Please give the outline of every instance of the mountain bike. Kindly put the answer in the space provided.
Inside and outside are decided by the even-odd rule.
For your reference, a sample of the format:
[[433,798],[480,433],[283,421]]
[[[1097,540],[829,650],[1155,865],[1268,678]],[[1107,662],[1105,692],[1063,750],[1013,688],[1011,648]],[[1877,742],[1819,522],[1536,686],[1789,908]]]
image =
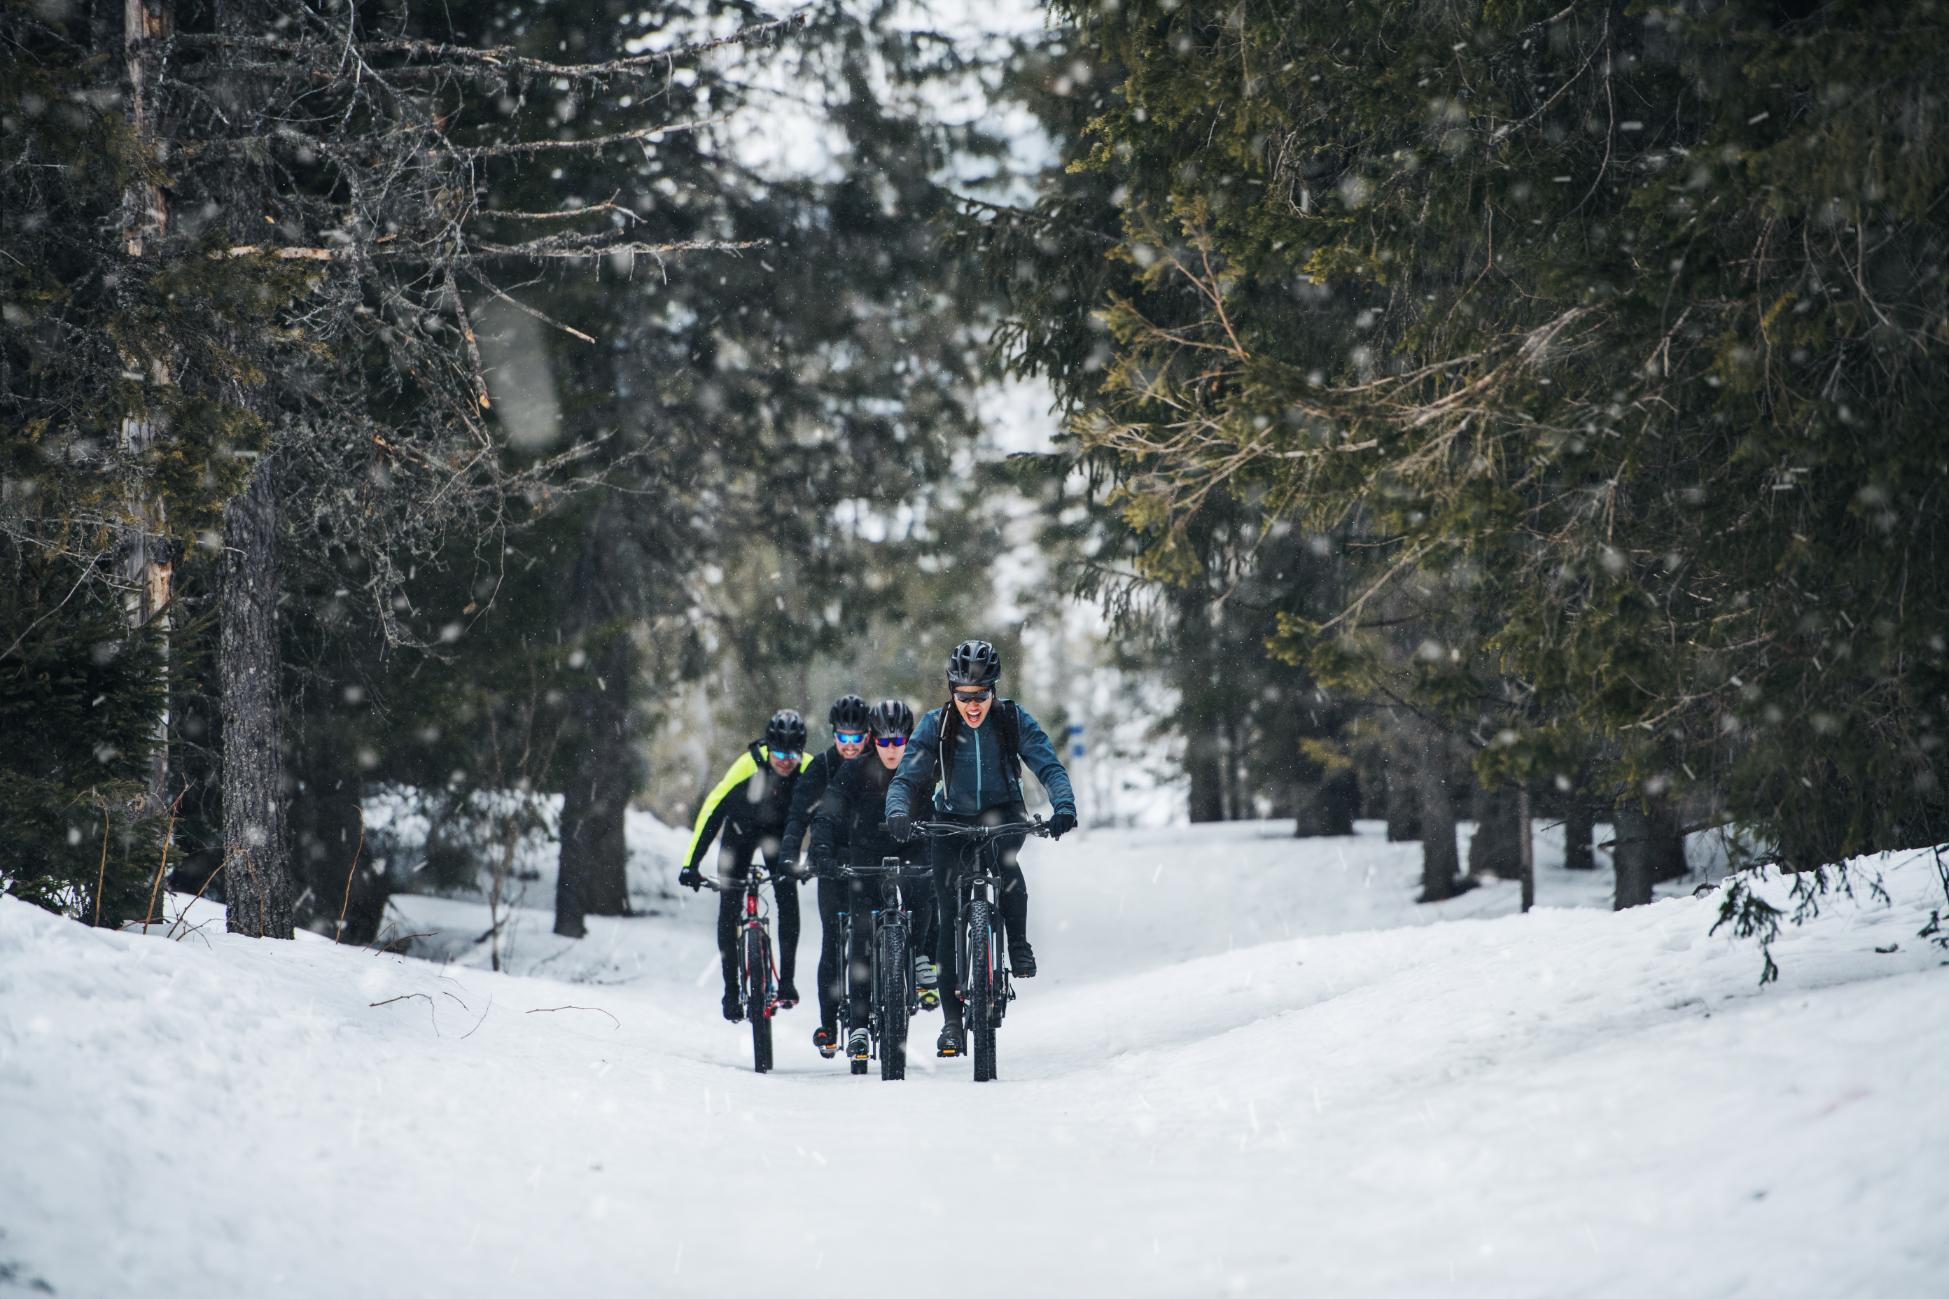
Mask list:
[[914,832],[928,838],[965,840],[968,845],[949,882],[959,900],[954,956],[958,990],[964,1006],[963,1022],[971,1040],[975,1082],[990,1081],[997,1077],[997,1035],[1009,1001],[1015,997],[1005,951],[998,903],[1000,879],[997,840],[1012,833],[1048,837],[1049,827],[1038,817],[1031,821],[993,825],[967,825],[951,822],[915,822]]
[[[833,875],[850,885],[844,917],[843,950],[847,983],[839,1009],[842,1043],[854,1028],[866,1028],[879,1061],[882,1080],[904,1080],[909,1022],[918,1009],[918,995],[913,958],[911,917],[901,885],[902,880],[930,878],[931,866],[905,863],[898,857],[886,857],[877,865],[839,865]],[[865,938],[869,990],[867,1023],[851,1023],[856,943]],[[868,1061],[852,1059],[852,1074],[867,1073]]]
[[745,869],[743,883],[728,883],[716,877],[704,877],[703,882],[716,893],[741,891],[745,895],[740,933],[740,958],[738,964],[738,999],[751,1026],[755,1072],[764,1073],[773,1068],[772,1018],[777,1008],[777,981],[767,915],[761,910],[761,886],[773,877],[755,862]]

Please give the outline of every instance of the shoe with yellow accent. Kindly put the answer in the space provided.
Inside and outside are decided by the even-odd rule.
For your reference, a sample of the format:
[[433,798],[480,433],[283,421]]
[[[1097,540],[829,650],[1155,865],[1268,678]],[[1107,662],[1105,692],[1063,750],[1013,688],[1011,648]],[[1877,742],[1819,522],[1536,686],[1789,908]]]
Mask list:
[[938,971],[934,961],[923,955],[916,955],[914,961],[918,999],[921,1009],[931,1011],[939,1008],[940,1002],[938,987]]
[[951,1058],[961,1056],[965,1049],[963,1033],[960,1024],[949,1022],[944,1024],[937,1040],[937,1056],[941,1058]]

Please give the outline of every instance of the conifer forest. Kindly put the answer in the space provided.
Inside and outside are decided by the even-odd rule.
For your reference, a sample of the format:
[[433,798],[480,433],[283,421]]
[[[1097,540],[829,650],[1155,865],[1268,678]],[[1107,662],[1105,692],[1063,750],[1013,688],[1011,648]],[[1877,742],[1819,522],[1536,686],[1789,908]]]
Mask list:
[[1949,204],[1949,3],[1904,0],[0,0],[0,1296],[849,1294],[901,1287],[952,1296],[1916,1296],[1943,1293],[1949,1171]]

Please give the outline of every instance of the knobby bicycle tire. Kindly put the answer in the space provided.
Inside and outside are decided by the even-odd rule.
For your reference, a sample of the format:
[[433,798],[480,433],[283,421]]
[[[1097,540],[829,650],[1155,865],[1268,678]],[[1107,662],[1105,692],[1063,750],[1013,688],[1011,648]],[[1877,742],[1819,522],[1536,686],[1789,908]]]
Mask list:
[[908,949],[908,936],[905,926],[896,922],[882,927],[876,993],[881,1034],[880,1045],[881,1078],[888,1081],[904,1080],[908,1031],[907,977],[902,972],[910,972],[912,959]]
[[995,966],[994,919],[991,904],[984,899],[971,902],[967,923],[969,943],[967,1014],[967,1032],[971,1038],[975,1082],[994,1080],[997,1076],[996,1001],[999,991]]
[[766,1012],[770,969],[769,945],[763,930],[754,926],[745,931],[744,968],[746,972],[745,1011],[751,1025],[755,1072],[769,1072],[773,1067],[772,1022]]

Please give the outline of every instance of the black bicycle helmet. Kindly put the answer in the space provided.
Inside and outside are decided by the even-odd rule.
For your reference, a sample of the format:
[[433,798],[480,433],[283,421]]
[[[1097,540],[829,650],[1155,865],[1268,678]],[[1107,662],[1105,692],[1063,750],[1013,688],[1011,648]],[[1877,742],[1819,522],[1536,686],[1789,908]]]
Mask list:
[[897,698],[882,699],[872,707],[870,714],[870,725],[875,736],[910,735],[915,725],[915,714],[906,702]]
[[851,733],[863,733],[868,729],[870,708],[860,695],[849,693],[842,696],[833,703],[828,716],[829,726],[835,731],[845,731]]
[[807,738],[807,728],[803,718],[797,710],[786,708],[774,712],[767,725],[764,742],[771,751],[796,753],[803,752]]
[[947,682],[953,686],[973,685],[978,686],[994,685],[1001,675],[1001,659],[994,646],[985,641],[971,639],[961,643],[951,653],[946,670]]

